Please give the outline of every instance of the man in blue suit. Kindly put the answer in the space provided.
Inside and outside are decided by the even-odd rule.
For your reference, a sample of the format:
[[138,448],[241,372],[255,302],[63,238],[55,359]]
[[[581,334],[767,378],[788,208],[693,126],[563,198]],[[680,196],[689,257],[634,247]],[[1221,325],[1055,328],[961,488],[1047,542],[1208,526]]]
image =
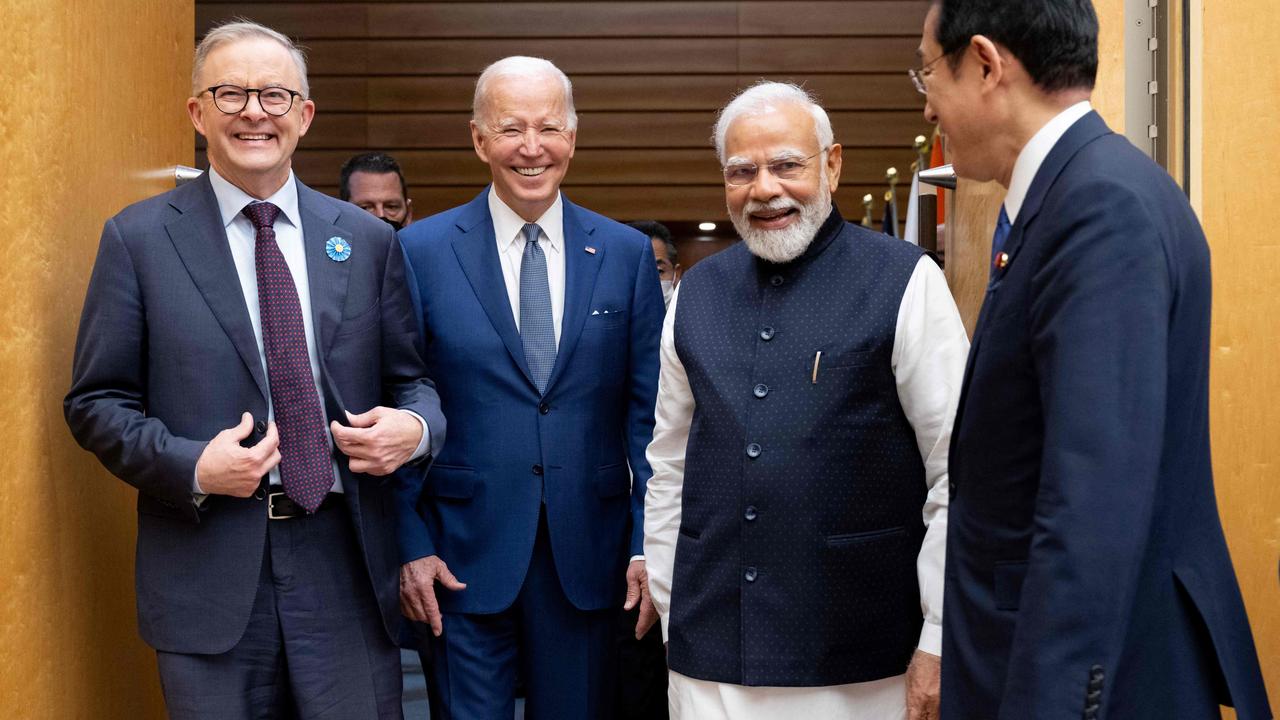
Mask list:
[[323,718],[400,718],[400,656],[394,643],[399,625],[393,470],[442,447],[445,427],[437,396],[414,344],[417,333],[402,254],[391,227],[352,205],[315,192],[294,179],[290,157],[313,117],[304,56],[287,37],[260,25],[239,21],[210,30],[197,49],[188,109],[196,129],[207,139],[210,169],[201,179],[127,208],[106,223],[84,306],[65,414],[75,438],[138,492],[137,603],[141,635],[156,650],[168,715],[174,719]]
[[989,286],[973,340],[954,426],[950,463],[952,485],[944,602],[942,716],[949,719],[1219,718],[1219,703],[1234,705],[1243,719],[1271,718],[1255,649],[1216,509],[1209,446],[1210,262],[1206,240],[1185,196],[1165,172],[1104,123],[1088,104],[1097,68],[1097,19],[1089,0],[935,0],[928,13],[913,78],[927,97],[926,118],[940,123],[958,175],[980,181],[995,180],[1008,189],[995,234]]
[[477,80],[471,128],[476,153],[490,168],[493,183],[469,203],[418,222],[401,235],[420,288],[428,372],[447,378],[440,393],[452,438],[419,489],[403,493],[401,514],[402,602],[409,618],[431,624],[423,655],[431,692],[445,718],[511,718],[517,672],[525,679],[529,717],[592,720],[610,716],[615,621],[625,586],[627,608],[641,605],[637,636],[654,624],[642,554],[643,504],[650,469],[644,454],[653,430],[663,303],[651,245],[645,235],[570,203],[559,190],[575,148],[576,124],[570,81],[554,64],[537,58],[510,57],[489,66]]

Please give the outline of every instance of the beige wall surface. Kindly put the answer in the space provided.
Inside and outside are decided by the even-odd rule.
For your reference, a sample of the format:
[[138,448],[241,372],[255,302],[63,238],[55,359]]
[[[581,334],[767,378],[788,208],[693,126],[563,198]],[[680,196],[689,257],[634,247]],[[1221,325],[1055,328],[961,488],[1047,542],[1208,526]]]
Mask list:
[[0,198],[0,235],[4,240],[0,276],[7,307],[0,319],[0,413],[9,423],[0,465],[0,718],[162,718],[154,655],[137,637],[133,589],[134,491],[102,470],[96,460],[75,445],[62,418],[61,399],[68,388],[74,333],[103,221],[125,205],[173,186],[154,171],[193,159],[193,140],[183,101],[188,96],[193,0],[0,0],[5,41],[0,47]]
[[1200,216],[1212,250],[1214,285],[1211,381],[1211,425],[1216,485],[1221,514],[1262,662],[1273,711],[1280,712],[1280,580],[1276,577],[1280,546],[1280,381],[1275,356],[1280,347],[1280,240],[1275,227],[1274,194],[1280,175],[1280,155],[1275,146],[1275,132],[1280,123],[1280,62],[1276,48],[1280,19],[1271,0],[1211,0],[1198,7],[1193,29],[1203,32],[1202,97],[1193,99],[1192,132],[1202,134],[1200,162]]

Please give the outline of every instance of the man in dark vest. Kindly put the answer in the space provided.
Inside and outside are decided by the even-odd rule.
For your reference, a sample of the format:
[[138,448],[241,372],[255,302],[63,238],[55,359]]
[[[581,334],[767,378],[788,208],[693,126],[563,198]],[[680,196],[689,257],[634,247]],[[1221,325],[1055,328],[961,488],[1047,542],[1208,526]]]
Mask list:
[[656,431],[647,453],[654,472],[646,494],[645,549],[653,598],[668,642],[672,718],[937,718],[949,436],[969,342],[942,273],[918,247],[845,222],[832,203],[842,164],[827,115],[811,96],[794,85],[763,82],[743,92],[721,111],[715,134],[731,219],[744,241],[688,270],[671,303],[663,331]]

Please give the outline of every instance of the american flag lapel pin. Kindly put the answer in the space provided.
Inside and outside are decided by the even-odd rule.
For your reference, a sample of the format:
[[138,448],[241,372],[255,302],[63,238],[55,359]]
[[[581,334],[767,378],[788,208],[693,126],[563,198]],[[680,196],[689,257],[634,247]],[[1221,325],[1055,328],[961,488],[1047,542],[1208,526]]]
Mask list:
[[585,246],[585,248],[584,248],[586,252],[593,255],[596,254],[596,248],[595,248],[591,246]]

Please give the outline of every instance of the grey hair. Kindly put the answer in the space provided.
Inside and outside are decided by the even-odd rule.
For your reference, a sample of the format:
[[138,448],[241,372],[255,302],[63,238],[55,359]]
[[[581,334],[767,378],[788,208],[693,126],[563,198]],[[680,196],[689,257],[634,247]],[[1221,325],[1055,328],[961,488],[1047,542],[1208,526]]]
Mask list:
[[510,56],[492,63],[483,70],[476,83],[472,106],[473,114],[472,121],[480,126],[482,117],[482,109],[485,103],[490,83],[499,78],[526,78],[551,77],[561,81],[566,108],[566,120],[569,130],[577,130],[577,117],[573,99],[572,83],[564,72],[551,62],[542,58],[523,56]]
[[738,94],[720,111],[714,131],[713,140],[719,160],[723,164],[725,160],[725,144],[727,132],[732,123],[741,117],[761,115],[777,109],[779,105],[794,104],[807,108],[813,116],[818,144],[823,149],[830,147],[835,140],[827,112],[822,108],[816,95],[795,84],[761,80]]
[[231,42],[256,38],[270,39],[282,45],[290,54],[298,71],[301,82],[300,91],[304,99],[309,99],[309,83],[307,75],[307,63],[304,51],[287,36],[266,26],[241,18],[237,18],[227,23],[214,27],[203,38],[195,50],[192,72],[192,94],[197,95],[205,88],[199,87],[200,75],[209,54],[218,47]]

